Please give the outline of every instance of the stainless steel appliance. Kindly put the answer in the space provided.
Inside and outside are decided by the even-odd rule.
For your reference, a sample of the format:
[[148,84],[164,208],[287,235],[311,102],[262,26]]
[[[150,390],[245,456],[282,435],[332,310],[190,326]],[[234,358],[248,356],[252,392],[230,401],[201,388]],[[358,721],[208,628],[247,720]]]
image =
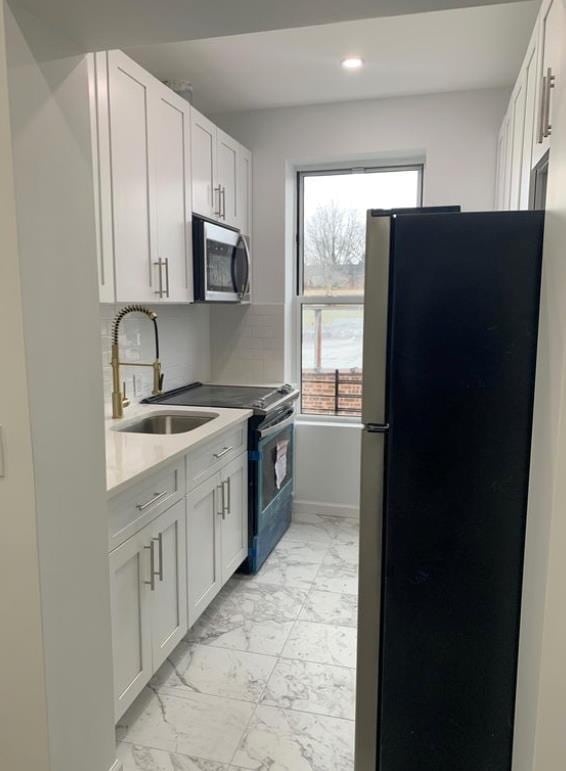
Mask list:
[[249,248],[246,238],[237,230],[226,225],[222,225],[197,215],[193,215],[193,260],[194,294],[195,302],[222,302],[245,303],[250,301],[250,281],[251,273]]
[[240,569],[245,572],[256,573],[287,529],[291,520],[293,498],[295,401],[299,398],[299,391],[288,384],[279,387],[239,386],[204,384],[198,382],[146,399],[144,403],[207,407],[247,408],[253,410],[254,414],[248,423],[248,442],[249,532],[248,557]]
[[365,304],[362,463],[356,755],[356,771],[476,771],[487,768],[509,771],[511,764],[522,573],[526,519],[544,214],[535,211],[475,213],[426,210],[368,213]]

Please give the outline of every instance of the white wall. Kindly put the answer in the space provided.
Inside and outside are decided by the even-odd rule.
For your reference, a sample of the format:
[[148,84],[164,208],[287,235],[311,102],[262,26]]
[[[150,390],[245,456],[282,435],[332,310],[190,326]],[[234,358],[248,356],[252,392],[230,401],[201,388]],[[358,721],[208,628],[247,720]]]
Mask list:
[[566,70],[566,11],[560,21],[562,32],[562,63],[554,96],[553,130],[546,218],[535,404],[522,620],[520,644],[514,758],[514,771],[563,771],[566,761],[566,449],[566,263],[564,247],[566,240],[566,89],[564,81]]
[[[211,353],[209,307],[204,305],[160,305],[151,307],[157,314],[160,345],[160,357],[164,379],[164,389],[169,390],[197,380],[205,382],[211,379]],[[123,361],[153,362],[155,353],[153,324],[142,314],[131,314],[122,321],[120,327],[120,356]],[[104,386],[105,413],[111,416],[112,372],[110,367],[112,322],[117,311],[123,308],[121,304],[100,304],[100,324]],[[150,369],[131,367],[121,367],[122,380],[126,382],[128,396],[132,402],[150,395],[153,387],[153,373]]]
[[2,516],[2,558],[0,562],[0,615],[2,627],[0,635],[0,769],[48,771],[49,754],[37,544],[36,510],[23,326],[15,205],[12,172],[12,154],[9,118],[4,27],[4,5],[0,3],[0,232],[2,236],[2,251],[0,259],[0,350],[4,376],[0,378],[0,452],[3,456],[3,469],[0,473],[0,512]]
[[[496,137],[508,98],[507,89],[488,90],[234,113],[213,116],[215,121],[253,151],[253,302],[279,308],[278,314],[285,331],[285,351],[277,366],[270,367],[271,380],[295,380],[293,346],[295,336],[294,319],[295,177],[296,169],[306,165],[373,160],[384,162],[425,160],[424,205],[459,204],[466,210],[490,210],[494,205]],[[359,451],[359,428],[306,424],[297,426],[297,500],[302,506],[324,508],[336,503],[347,513],[358,507]],[[242,356],[254,358],[253,336],[242,336],[226,315],[212,320],[212,348],[220,351],[224,340]],[[235,368],[223,367],[223,379],[243,377]],[[213,355],[213,377],[219,372]],[[328,484],[332,473],[337,484]],[[250,367],[250,378],[257,373]]]
[[[94,217],[86,59],[68,54],[67,42],[53,35],[34,18],[18,10],[16,18],[5,5],[9,89],[24,337],[33,457],[37,536],[36,541],[30,528],[26,534],[38,551],[44,672],[37,675],[46,692],[49,757],[36,764],[32,759],[34,742],[44,742],[41,729],[36,739],[34,722],[22,740],[21,757],[1,766],[19,771],[108,771],[115,761],[103,422],[100,418],[103,407],[102,375],[97,350],[99,334]],[[39,682],[26,694],[27,667],[37,673],[36,659],[26,660],[28,628],[20,626],[21,651],[9,661],[15,673],[24,677],[20,693],[3,691],[2,702],[27,697],[33,715]],[[12,603],[23,602],[35,583],[35,569],[24,561],[1,586],[0,591],[10,593]],[[20,515],[17,506],[3,515],[3,525]],[[21,491],[24,504],[29,491]],[[8,371],[12,363],[3,356]]]

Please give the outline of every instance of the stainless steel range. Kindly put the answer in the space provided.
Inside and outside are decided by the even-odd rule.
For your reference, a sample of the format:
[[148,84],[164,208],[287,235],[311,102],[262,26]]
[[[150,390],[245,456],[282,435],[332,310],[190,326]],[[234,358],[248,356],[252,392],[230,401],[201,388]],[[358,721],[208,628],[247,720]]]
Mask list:
[[248,424],[249,542],[248,557],[240,569],[245,572],[256,573],[287,529],[291,520],[293,497],[294,418],[295,414],[294,404],[300,392],[292,386],[287,384],[277,387],[204,384],[197,382],[144,400],[145,403],[185,406],[240,408],[253,410],[254,414]]

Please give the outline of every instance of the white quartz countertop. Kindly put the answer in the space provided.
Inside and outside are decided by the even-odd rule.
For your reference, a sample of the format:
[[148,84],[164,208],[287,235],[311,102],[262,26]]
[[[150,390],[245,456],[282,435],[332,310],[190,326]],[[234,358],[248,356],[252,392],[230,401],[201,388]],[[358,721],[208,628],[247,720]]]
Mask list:
[[[106,477],[108,496],[112,497],[140,479],[146,474],[154,471],[234,426],[247,420],[254,413],[250,410],[240,409],[190,407],[173,407],[165,405],[143,405],[139,404],[126,408],[124,418],[120,419],[107,418],[105,422],[106,446]],[[165,435],[132,433],[114,430],[135,422],[141,418],[162,412],[172,414],[214,414],[218,416],[200,427],[184,433]]]

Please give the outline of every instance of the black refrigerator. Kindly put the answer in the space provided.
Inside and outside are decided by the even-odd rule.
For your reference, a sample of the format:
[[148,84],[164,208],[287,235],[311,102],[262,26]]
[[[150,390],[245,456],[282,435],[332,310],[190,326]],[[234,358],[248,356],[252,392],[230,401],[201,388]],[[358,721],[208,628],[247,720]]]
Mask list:
[[357,706],[356,719],[356,771],[510,771],[511,763],[537,339],[543,230],[543,212],[460,213],[457,208],[368,212],[364,332],[364,360]]

